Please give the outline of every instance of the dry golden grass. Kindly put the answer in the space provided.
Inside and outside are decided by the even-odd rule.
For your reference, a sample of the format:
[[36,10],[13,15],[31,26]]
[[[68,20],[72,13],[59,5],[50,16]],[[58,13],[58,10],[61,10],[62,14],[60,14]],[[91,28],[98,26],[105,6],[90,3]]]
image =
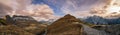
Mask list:
[[12,25],[9,25],[5,26],[0,26],[0,35],[35,35],[33,34],[28,32],[18,27]]
[[0,25],[7,25],[5,20],[1,18],[0,19]]
[[32,24],[29,26],[24,28],[25,31],[35,34],[43,34],[44,33],[47,26],[48,25],[40,24]]
[[81,35],[82,34],[81,31],[82,26],[79,24],[75,24],[72,22],[79,22],[78,19],[75,18],[75,17],[68,14],[69,15],[64,16],[64,17],[57,20],[58,21],[52,22],[54,23],[49,26],[48,27],[47,31],[47,35]]
[[52,28],[54,29],[48,30],[48,31],[47,35],[81,35],[82,34],[81,30],[82,26],[78,24],[70,24],[56,28]]

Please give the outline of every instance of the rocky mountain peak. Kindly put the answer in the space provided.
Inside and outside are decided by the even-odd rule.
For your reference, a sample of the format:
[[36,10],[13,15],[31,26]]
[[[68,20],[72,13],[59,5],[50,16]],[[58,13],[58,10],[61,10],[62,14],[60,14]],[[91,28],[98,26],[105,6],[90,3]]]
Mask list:
[[68,19],[73,18],[75,19],[75,17],[69,14],[68,14],[63,17],[61,18],[70,18]]
[[75,18],[77,17],[75,17],[69,14],[68,14],[63,17],[57,20],[57,21],[61,21],[70,22],[77,22],[79,20]]
[[63,17],[57,20],[50,25],[50,28],[56,28],[60,26],[65,26],[74,22],[78,22],[78,19],[77,19],[73,16],[69,14],[68,14]]

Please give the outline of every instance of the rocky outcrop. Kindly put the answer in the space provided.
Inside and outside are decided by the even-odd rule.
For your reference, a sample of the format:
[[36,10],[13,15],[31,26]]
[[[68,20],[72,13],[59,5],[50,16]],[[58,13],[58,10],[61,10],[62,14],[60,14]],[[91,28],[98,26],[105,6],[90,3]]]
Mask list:
[[114,24],[116,25],[111,25],[107,26],[105,31],[111,34],[112,35],[120,35],[120,24]]
[[22,28],[25,27],[30,26],[30,24],[38,24],[40,23],[36,21],[36,20],[29,16],[19,16],[15,15],[12,17],[11,17],[8,15],[6,15],[6,22],[9,24],[15,25]]

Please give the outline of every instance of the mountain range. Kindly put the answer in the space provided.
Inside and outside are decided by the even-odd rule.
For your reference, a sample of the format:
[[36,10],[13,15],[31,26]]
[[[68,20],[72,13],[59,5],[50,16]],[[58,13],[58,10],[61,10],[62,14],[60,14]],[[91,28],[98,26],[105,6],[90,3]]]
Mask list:
[[112,18],[114,19],[110,18],[112,19],[105,18],[98,16],[94,15],[96,16],[90,16],[85,19],[81,19],[85,22],[95,24],[99,25],[104,24],[120,24],[120,18]]
[[33,19],[32,17],[28,16],[20,16],[14,15],[16,16],[11,17],[8,15],[7,14],[5,19],[0,18],[0,35],[6,34],[7,35],[17,35],[15,34],[20,35],[120,35],[120,34],[119,30],[120,32],[120,28],[119,25],[120,27],[119,20],[120,18],[112,19],[108,19],[98,16],[92,16],[85,18],[87,19],[80,18],[82,19],[77,19],[77,18],[69,14],[68,14],[64,16],[55,21],[51,20],[51,22],[49,21],[41,21],[39,22]]

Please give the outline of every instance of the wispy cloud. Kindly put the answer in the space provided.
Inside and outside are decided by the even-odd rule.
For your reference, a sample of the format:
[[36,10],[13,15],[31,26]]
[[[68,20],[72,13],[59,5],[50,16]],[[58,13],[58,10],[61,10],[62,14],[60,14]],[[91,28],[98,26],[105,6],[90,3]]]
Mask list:
[[105,4],[104,2],[105,5],[102,7],[96,7],[90,11],[90,13],[96,15],[101,16],[106,18],[110,17],[108,18],[113,18],[113,17],[117,18],[120,17],[119,15],[120,13],[120,5],[119,7],[120,3],[120,0],[107,0]]
[[66,1],[63,5],[61,9],[61,11],[62,9],[64,13],[67,14],[71,14],[78,17],[82,17],[83,15],[83,17],[92,15],[91,13],[90,15],[90,10],[95,7],[102,7],[106,2],[106,0],[66,0]]
[[[61,13],[61,12],[65,14],[71,14],[77,17],[84,17],[88,16],[97,15],[101,16],[106,15],[106,14],[106,13],[110,13],[103,10],[107,10],[104,8],[109,7],[106,5],[109,5],[111,1],[109,0],[44,0],[40,2],[43,2],[43,4],[31,4],[32,2],[32,0],[0,0],[0,16],[4,16],[8,14],[11,15],[25,15],[34,17],[35,19],[42,20],[46,20],[53,19],[57,17],[59,17],[54,15],[54,14]],[[111,13],[114,14],[115,14],[116,17],[118,13]],[[119,1],[120,0],[116,0],[118,1],[115,3],[119,3]],[[54,13],[55,10],[57,10],[59,11]],[[108,16],[110,14],[107,14]],[[120,4],[117,4],[119,5],[120,5]],[[113,16],[115,15],[111,15]]]

